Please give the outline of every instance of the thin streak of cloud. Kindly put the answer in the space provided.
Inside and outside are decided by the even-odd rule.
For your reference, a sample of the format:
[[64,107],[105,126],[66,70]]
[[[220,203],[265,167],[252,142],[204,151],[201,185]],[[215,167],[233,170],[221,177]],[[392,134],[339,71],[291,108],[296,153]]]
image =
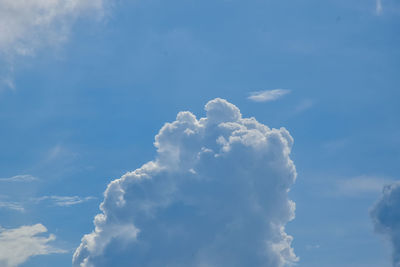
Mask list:
[[376,11],[377,15],[381,15],[383,11],[382,2],[382,0],[376,0]]
[[23,212],[25,211],[24,207],[19,203],[15,202],[5,202],[1,201],[0,204],[0,209],[7,209],[16,211]]
[[58,196],[54,195],[52,196],[43,196],[39,198],[33,199],[37,202],[47,201],[51,201],[55,206],[59,206],[63,207],[75,205],[83,203],[97,198],[93,197],[90,196],[88,197],[70,196]]
[[249,97],[247,98],[250,100],[256,102],[267,102],[277,100],[277,99],[282,97],[285,95],[290,93],[292,91],[285,89],[274,89],[272,90],[268,90],[251,92]]
[[369,176],[363,175],[361,176],[355,177],[339,181],[338,184],[338,190],[339,194],[343,195],[356,197],[357,196],[369,194],[379,194],[384,186],[394,181],[388,178],[373,176]]
[[16,175],[11,177],[5,178],[0,178],[0,182],[31,182],[40,180],[36,177],[28,174],[23,174],[25,175]]

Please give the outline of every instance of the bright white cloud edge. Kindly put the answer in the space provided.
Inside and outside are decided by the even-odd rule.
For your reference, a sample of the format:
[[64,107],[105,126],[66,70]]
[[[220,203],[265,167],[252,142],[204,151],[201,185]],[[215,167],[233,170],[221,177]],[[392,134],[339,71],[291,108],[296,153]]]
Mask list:
[[271,90],[267,90],[261,91],[251,92],[249,97],[247,98],[250,100],[256,102],[267,102],[277,100],[277,99],[282,97],[285,95],[290,93],[292,91],[285,89],[275,89]]
[[0,227],[0,266],[9,267],[15,267],[25,262],[31,257],[39,255],[46,255],[56,253],[66,253],[68,251],[54,247],[50,243],[56,239],[55,235],[51,234],[47,237],[39,235],[47,233],[47,228],[41,224],[36,224],[34,225],[29,225],[11,229],[7,229]]
[[295,167],[289,156],[293,140],[286,129],[271,129],[252,118],[242,118],[239,108],[222,99],[214,99],[206,104],[207,116],[198,120],[191,112],[180,112],[174,122],[165,124],[156,137],[155,145],[157,149],[156,159],[110,183],[107,188],[101,208],[102,213],[97,215],[94,220],[95,228],[93,232],[83,237],[82,242],[73,257],[74,266],[88,267],[115,266],[123,266],[128,262],[133,266],[251,266],[280,267],[289,265],[298,260],[291,246],[292,237],[285,233],[285,224],[294,218],[295,205],[288,197],[288,192],[296,177]]

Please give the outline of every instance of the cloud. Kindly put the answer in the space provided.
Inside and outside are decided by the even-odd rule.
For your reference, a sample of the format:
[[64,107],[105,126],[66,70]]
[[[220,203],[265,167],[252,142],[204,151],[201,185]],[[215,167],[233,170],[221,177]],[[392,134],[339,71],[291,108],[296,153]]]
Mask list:
[[15,202],[8,202],[0,201],[0,209],[8,209],[17,211],[22,212],[26,211],[25,210],[23,206],[19,203]]
[[15,85],[12,77],[14,76],[14,64],[18,56],[34,55],[38,50],[49,47],[56,47],[67,41],[72,25],[80,18],[85,18],[90,16],[100,18],[104,16],[106,4],[109,0],[25,0],[0,0],[0,66],[0,93],[3,88],[15,89]]
[[251,92],[249,97],[247,98],[250,100],[256,102],[265,102],[277,100],[279,98],[291,92],[290,90],[282,89],[276,89],[272,90],[267,90],[261,91]]
[[382,2],[382,0],[376,0],[376,11],[377,15],[381,15],[383,11]]
[[38,255],[45,255],[55,253],[66,253],[65,250],[58,249],[48,244],[50,242],[55,240],[55,236],[51,234],[47,237],[39,236],[37,235],[48,232],[47,231],[46,227],[40,224],[29,226],[24,226],[12,229],[5,229],[0,227],[0,265],[6,267],[13,267],[23,263],[30,257]]
[[52,205],[62,207],[67,207],[80,204],[97,198],[93,197],[90,196],[88,197],[70,196],[58,196],[54,195],[52,196],[44,196],[35,198],[31,198],[29,203],[26,201],[17,202],[7,201],[0,201],[0,209],[7,209],[22,212],[26,211],[25,210],[24,206],[33,204],[37,204],[44,201],[50,202]]
[[393,248],[393,259],[392,259],[394,267],[400,267],[400,182],[396,182],[391,184],[384,187],[382,195],[380,199],[373,207],[370,212],[371,217],[376,231],[379,233],[384,235],[389,238]]
[[386,184],[387,184],[393,181],[389,179],[381,177],[363,175],[359,176],[350,178],[338,181],[338,189],[340,194],[350,196],[358,196],[364,194],[378,194]]
[[95,228],[93,232],[84,236],[73,257],[74,266],[88,267],[117,266],[146,266],[219,266],[253,266],[280,267],[288,265],[298,260],[291,246],[292,237],[285,232],[285,224],[294,218],[295,204],[288,197],[288,193],[296,178],[295,166],[289,156],[293,140],[286,128],[271,129],[252,118],[242,118],[240,110],[225,100],[217,98],[207,103],[205,107],[207,113],[206,117],[198,119],[190,112],[179,112],[174,122],[165,124],[154,139],[157,152],[156,159],[110,183],[104,194],[104,200],[100,206],[102,213],[97,215],[94,220]]
[[0,182],[27,182],[38,181],[39,179],[31,175],[27,174],[25,175],[17,175],[7,178],[0,178]]
[[87,201],[95,199],[95,197],[89,197],[69,196],[57,196],[53,195],[55,196],[44,196],[39,198],[33,199],[37,202],[46,201],[46,200],[50,201],[55,204],[53,205],[60,206],[70,206],[80,204]]
[[0,3],[0,53],[25,55],[33,53],[35,49],[41,46],[57,44],[65,40],[71,25],[77,18],[91,12],[101,13],[104,5],[104,0],[75,0],[71,1],[59,0],[2,0]]
[[315,103],[314,102],[313,100],[309,99],[305,99],[301,101],[295,108],[295,113],[300,113],[309,109],[313,107]]

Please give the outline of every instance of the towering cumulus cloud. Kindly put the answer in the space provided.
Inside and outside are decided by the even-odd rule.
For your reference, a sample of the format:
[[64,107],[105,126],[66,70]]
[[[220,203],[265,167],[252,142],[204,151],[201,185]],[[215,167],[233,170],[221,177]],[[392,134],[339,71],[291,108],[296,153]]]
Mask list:
[[252,118],[243,118],[238,108],[225,100],[216,98],[205,105],[207,116],[198,120],[191,112],[180,112],[174,122],[165,124],[155,138],[157,153],[156,159],[110,183],[105,192],[105,198],[101,206],[102,213],[94,218],[95,230],[84,237],[73,258],[74,266],[147,266],[169,266],[173,267],[208,266],[254,266],[277,267],[289,265],[297,260],[291,245],[292,237],[285,233],[285,224],[294,218],[295,204],[288,199],[288,192],[296,177],[295,167],[289,156],[293,140],[286,128],[271,129]]
[[390,185],[385,186],[383,190],[383,194],[380,200],[374,206],[371,211],[371,215],[376,231],[385,235],[389,238],[393,246],[393,267],[400,267],[400,183],[398,182]]

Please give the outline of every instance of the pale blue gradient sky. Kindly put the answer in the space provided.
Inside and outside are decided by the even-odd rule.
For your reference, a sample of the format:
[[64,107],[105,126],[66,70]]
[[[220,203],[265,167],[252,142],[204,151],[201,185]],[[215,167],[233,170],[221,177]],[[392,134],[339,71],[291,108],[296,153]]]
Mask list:
[[[2,56],[0,73],[15,82],[14,90],[3,85],[0,91],[0,177],[5,178],[28,173],[41,180],[27,183],[0,184],[0,201],[21,203],[26,212],[0,208],[0,226],[10,228],[41,223],[57,236],[56,245],[70,253],[33,257],[21,266],[70,266],[73,249],[79,244],[82,235],[91,231],[93,217],[97,212],[105,187],[112,180],[152,159],[155,153],[153,145],[154,136],[165,122],[174,120],[178,111],[190,110],[199,117],[204,116],[203,105],[214,97],[224,98],[239,107],[244,116],[253,116],[270,127],[286,127],[295,139],[292,156],[298,171],[298,179],[290,194],[297,204],[296,219],[288,224],[286,231],[294,237],[294,250],[300,258],[298,267],[390,267],[390,249],[374,232],[367,211],[379,197],[379,183],[398,179],[400,154],[400,100],[399,4],[394,1],[382,1],[382,13],[377,15],[375,1],[257,1],[220,0],[216,1],[162,1],[145,1],[115,1],[102,20],[82,19],[75,21],[67,40],[62,44],[36,48],[34,56]],[[73,206],[63,207],[44,202],[35,203],[32,199],[50,195],[92,197],[96,198]],[[257,103],[247,99],[251,92],[279,88],[292,91],[273,102]],[[367,181],[357,179],[343,190],[343,181],[365,176]],[[372,180],[374,185],[364,185]]]

